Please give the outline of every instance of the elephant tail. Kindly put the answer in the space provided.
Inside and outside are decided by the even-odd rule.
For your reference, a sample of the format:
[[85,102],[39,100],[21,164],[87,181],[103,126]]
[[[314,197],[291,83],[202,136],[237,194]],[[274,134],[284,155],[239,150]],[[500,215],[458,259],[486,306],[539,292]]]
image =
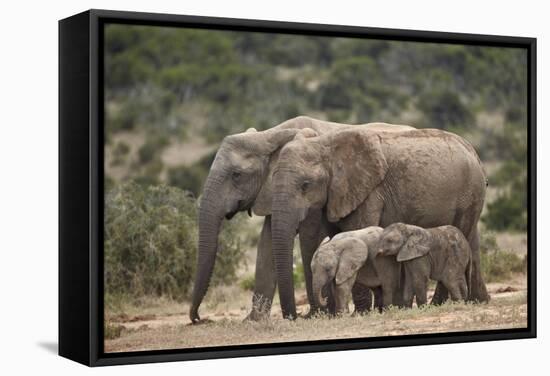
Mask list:
[[470,252],[470,256],[467,264],[465,276],[466,277],[467,289],[468,289],[467,296],[471,296],[470,295],[472,280],[472,256]]

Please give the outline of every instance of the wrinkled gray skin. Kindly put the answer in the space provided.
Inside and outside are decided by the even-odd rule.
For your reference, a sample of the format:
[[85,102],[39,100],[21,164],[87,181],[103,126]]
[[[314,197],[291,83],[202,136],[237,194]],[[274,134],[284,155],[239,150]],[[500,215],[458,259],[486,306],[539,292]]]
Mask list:
[[[284,122],[268,130],[260,132],[251,129],[244,133],[228,136],[223,141],[217,153],[204,186],[200,203],[199,218],[199,243],[197,268],[190,311],[190,318],[192,322],[200,321],[198,310],[208,288],[218,249],[218,237],[222,220],[231,218],[239,211],[252,211],[259,216],[265,216],[257,251],[255,286],[253,298],[253,309],[247,318],[257,320],[269,313],[276,285],[271,248],[271,237],[272,169],[276,164],[281,147],[293,139],[300,130],[306,133],[323,134],[334,130],[352,126],[322,121],[302,116]],[[300,235],[300,243],[304,265],[310,265],[311,256],[324,236],[335,234],[336,230],[319,211],[312,210],[307,220],[302,221],[299,229]],[[382,123],[362,125],[376,131],[393,129],[393,126]],[[308,297],[311,297],[310,272],[307,267],[305,271]]]
[[376,291],[381,290],[381,301],[375,303],[380,309],[391,304],[396,305],[401,305],[399,290],[400,265],[393,256],[387,257],[377,256],[377,245],[383,231],[382,227],[373,226],[359,230],[339,233],[329,241],[327,237],[321,244],[313,257],[311,266],[313,275],[313,292],[319,306],[325,306],[326,300],[321,293],[324,287],[333,289],[336,313],[348,312],[348,303],[354,284],[359,283]]
[[[335,225],[343,232],[373,226],[386,227],[393,223],[404,222],[428,228],[450,224],[456,226],[466,235],[472,250],[472,284],[469,299],[488,302],[489,297],[480,273],[477,223],[483,206],[487,179],[478,156],[470,144],[456,134],[434,129],[411,130],[402,132],[374,132],[356,127],[317,136],[299,133],[293,141],[288,143],[281,149],[273,178],[272,234],[273,243],[272,250],[275,262],[277,281],[283,317],[295,317],[296,313],[292,275],[292,253],[294,236],[301,223],[313,211],[324,210],[329,222]],[[440,301],[448,296],[444,286],[438,284],[436,295]]]
[[426,304],[428,283],[430,279],[441,282],[448,290],[453,301],[464,300],[468,299],[468,290],[471,283],[471,250],[468,242],[460,230],[453,226],[444,226],[428,229],[401,223],[395,223],[385,229],[380,239],[378,252],[378,257],[385,257],[396,256],[397,261],[403,264],[405,275],[403,283],[403,300],[408,307],[412,306],[413,297],[415,296],[418,307]]

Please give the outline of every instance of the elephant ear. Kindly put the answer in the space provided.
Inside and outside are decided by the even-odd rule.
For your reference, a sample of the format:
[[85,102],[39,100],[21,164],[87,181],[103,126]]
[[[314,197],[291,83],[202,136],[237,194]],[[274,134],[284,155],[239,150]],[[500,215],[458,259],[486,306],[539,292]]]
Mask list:
[[255,200],[252,209],[255,215],[262,216],[266,216],[271,214],[272,204],[272,178],[274,166],[276,166],[280,149],[272,154],[268,165],[268,169],[266,177],[258,195]]
[[411,234],[407,239],[405,243],[399,251],[396,260],[400,262],[411,260],[426,255],[430,250],[427,237],[424,229],[414,229]]
[[330,146],[331,152],[331,180],[328,191],[327,214],[329,221],[335,222],[348,215],[367,199],[368,195],[383,181],[388,169],[388,164],[382,151],[380,138],[376,133],[358,129],[350,129],[331,134]]
[[357,239],[345,239],[345,246],[340,255],[338,266],[336,273],[335,281],[336,285],[340,285],[356,275],[358,271],[365,263],[368,257],[368,250],[366,245],[361,241]]
[[259,144],[258,152],[267,156],[269,160],[265,179],[256,198],[252,209],[254,213],[259,216],[266,216],[271,214],[272,204],[272,177],[274,169],[277,164],[280,150],[283,146],[294,139],[300,130],[298,129],[271,129],[263,132],[264,134],[263,142]]

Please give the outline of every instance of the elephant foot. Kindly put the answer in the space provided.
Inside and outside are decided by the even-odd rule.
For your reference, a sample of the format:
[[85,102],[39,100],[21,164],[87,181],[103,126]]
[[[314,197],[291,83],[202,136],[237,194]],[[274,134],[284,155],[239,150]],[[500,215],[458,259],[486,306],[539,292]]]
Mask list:
[[306,314],[302,314],[301,313],[300,318],[306,319],[310,319],[318,317],[324,315],[329,315],[329,310],[325,308],[326,309],[322,309],[317,307],[311,307],[311,305],[309,310]]
[[190,322],[192,323],[186,324],[189,326],[201,325],[214,323],[214,321],[208,318],[204,318],[206,319],[201,319]]
[[252,300],[252,307],[250,312],[243,321],[259,321],[268,320],[270,315],[271,307],[271,299],[266,298],[263,294],[258,293],[254,293]]
[[449,293],[446,287],[440,282],[438,282],[432,298],[430,304],[435,305],[441,305],[447,301],[449,296]]
[[482,282],[478,282],[474,284],[474,281],[472,281],[472,285],[475,286],[470,293],[468,301],[475,303],[489,303],[490,299],[490,296],[487,290],[486,285]]
[[261,311],[255,310],[253,309],[245,318],[242,322],[248,322],[252,321],[254,322],[265,321],[269,320],[270,314],[270,312]]
[[365,316],[369,314],[370,312],[370,310],[359,310],[355,309],[351,315],[353,317],[361,316]]

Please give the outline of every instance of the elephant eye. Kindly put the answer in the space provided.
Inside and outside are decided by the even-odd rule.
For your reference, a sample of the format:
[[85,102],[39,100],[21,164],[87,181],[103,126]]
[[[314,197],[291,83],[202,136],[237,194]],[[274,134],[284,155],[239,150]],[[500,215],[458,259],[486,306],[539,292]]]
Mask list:
[[301,189],[302,193],[306,193],[309,189],[311,184],[309,181],[303,181],[301,185]]
[[232,180],[236,182],[237,181],[240,179],[241,175],[242,174],[238,171],[234,171],[232,174]]

